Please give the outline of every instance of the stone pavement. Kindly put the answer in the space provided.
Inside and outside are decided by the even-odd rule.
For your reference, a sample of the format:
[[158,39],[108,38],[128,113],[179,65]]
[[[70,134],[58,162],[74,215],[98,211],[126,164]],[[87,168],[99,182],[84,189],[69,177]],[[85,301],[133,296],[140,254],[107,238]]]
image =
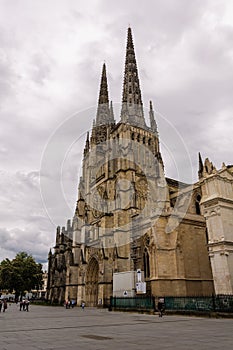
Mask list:
[[17,350],[50,349],[71,350],[75,349],[84,350],[125,349],[129,350],[172,349],[187,350],[191,349],[197,350],[201,349],[206,350],[222,349],[227,350],[233,349],[233,319],[220,319],[179,316],[171,316],[165,315],[162,319],[156,315],[152,315],[132,313],[114,312],[110,312],[106,309],[85,308],[83,311],[79,306],[68,310],[62,307],[57,307],[30,305],[30,312],[20,311],[17,305],[11,304],[5,313],[0,313],[0,350]]

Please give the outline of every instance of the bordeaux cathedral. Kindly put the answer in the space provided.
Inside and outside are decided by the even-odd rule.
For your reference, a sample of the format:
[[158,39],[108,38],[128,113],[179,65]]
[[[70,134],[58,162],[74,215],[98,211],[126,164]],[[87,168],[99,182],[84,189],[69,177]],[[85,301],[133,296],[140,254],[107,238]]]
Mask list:
[[[159,134],[152,102],[149,103],[149,114],[150,126],[146,124],[131,29],[128,27],[122,101],[119,123],[115,121],[112,102],[109,101],[106,65],[103,65],[97,111],[91,133],[87,135],[83,154],[82,175],[79,182],[77,204],[72,222],[68,220],[67,227],[57,228],[55,248],[48,254],[48,276],[47,297],[48,301],[62,303],[66,298],[74,299],[79,304],[84,300],[88,306],[94,306],[109,298],[122,292],[134,297],[138,293],[154,296],[184,296],[220,294],[233,294],[233,166],[224,164],[218,171],[208,159],[203,162],[199,153],[198,181],[193,184],[187,184],[165,177],[163,160],[160,150]],[[130,280],[136,271],[140,271],[145,290],[137,290],[134,280],[130,291]]]

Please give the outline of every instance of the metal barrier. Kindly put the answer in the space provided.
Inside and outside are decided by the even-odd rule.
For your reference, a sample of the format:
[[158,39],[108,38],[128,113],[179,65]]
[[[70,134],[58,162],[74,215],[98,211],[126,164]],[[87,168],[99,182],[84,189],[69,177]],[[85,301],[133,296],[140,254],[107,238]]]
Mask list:
[[111,297],[110,300],[110,308],[115,309],[122,309],[142,311],[155,310],[155,297],[150,297],[139,296],[135,297]]
[[196,297],[165,297],[165,302],[166,310],[170,310],[189,311],[214,311],[214,307],[213,298],[211,297],[198,297],[194,296]]
[[215,304],[214,306],[215,310],[216,311],[229,312],[233,312],[233,295],[217,295],[214,300]]
[[[185,311],[220,312],[224,312],[229,313],[233,312],[233,295],[214,295],[210,296],[199,296],[175,297],[171,296],[169,297],[165,297],[165,309],[173,311]],[[138,296],[134,297],[112,297],[104,302],[104,306],[109,308],[111,310],[119,310],[146,311],[156,311],[156,303],[157,297],[143,296]]]
[[191,311],[196,311],[229,312],[233,312],[233,295],[213,295],[211,296],[204,296],[182,297],[165,297],[166,310],[170,310]]

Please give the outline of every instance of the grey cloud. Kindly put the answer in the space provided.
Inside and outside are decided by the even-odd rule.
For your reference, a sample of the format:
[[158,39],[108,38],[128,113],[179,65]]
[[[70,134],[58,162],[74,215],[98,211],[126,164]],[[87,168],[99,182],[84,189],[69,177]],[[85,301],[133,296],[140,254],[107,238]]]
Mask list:
[[32,69],[31,74],[32,78],[36,83],[44,85],[46,79],[48,79],[51,71],[51,66],[52,62],[50,62],[51,60],[48,56],[38,52],[34,54],[31,60],[32,64]]
[[37,260],[46,261],[48,250],[53,243],[55,228],[49,220],[43,208],[39,190],[39,175],[38,171],[26,173],[25,172],[9,173],[1,171],[0,191],[1,195],[1,209],[0,218],[1,222],[0,235],[1,246],[0,255],[3,258],[8,256],[12,258],[18,252],[23,250],[34,256]]
[[0,51],[0,110],[2,110],[3,104],[3,99],[8,99],[10,95],[14,94],[14,73],[12,67],[11,61],[8,56],[3,50],[2,53]]
[[13,258],[18,252],[23,251],[27,252],[27,253],[32,255],[36,260],[45,263],[47,258],[48,250],[48,246],[50,242],[46,237],[46,234],[39,234],[34,231],[34,227],[31,227],[31,233],[28,229],[25,233],[25,231],[17,228],[9,230],[5,228],[0,227],[0,236],[1,246],[0,253],[5,251],[5,257],[9,257]]
[[37,224],[43,226],[43,220],[47,221],[45,213],[42,207],[42,202],[40,197],[39,184],[39,173],[34,171],[34,172],[25,173],[21,172],[12,173],[4,171],[1,171],[0,174],[1,181],[0,182],[0,190],[2,201],[1,214],[0,212],[1,223],[7,225],[8,222],[9,227],[15,227],[22,223],[25,225],[31,221],[35,222],[36,217],[37,219]]

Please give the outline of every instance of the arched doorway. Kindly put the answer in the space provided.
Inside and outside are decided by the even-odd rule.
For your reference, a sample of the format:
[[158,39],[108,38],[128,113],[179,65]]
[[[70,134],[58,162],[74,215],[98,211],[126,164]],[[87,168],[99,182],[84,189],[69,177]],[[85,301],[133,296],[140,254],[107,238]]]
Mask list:
[[97,259],[93,256],[88,264],[86,276],[85,290],[86,300],[88,306],[96,306],[98,301],[98,283],[99,269],[99,265]]

